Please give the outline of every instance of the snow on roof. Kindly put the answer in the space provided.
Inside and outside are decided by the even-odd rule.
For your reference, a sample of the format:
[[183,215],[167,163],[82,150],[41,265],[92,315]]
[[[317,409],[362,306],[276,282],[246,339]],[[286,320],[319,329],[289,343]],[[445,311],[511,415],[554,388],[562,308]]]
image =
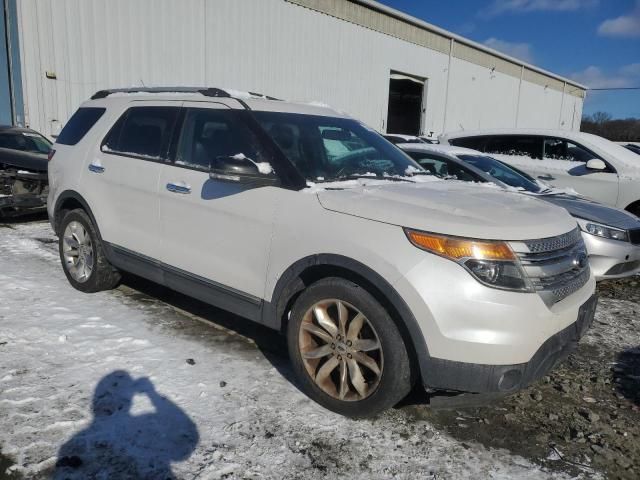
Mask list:
[[[162,100],[192,100],[218,102],[227,99],[235,99],[243,102],[255,111],[267,111],[293,113],[337,117],[350,117],[348,115],[319,102],[303,103],[278,100],[268,96],[238,89],[228,88],[196,87],[165,87],[139,88],[104,90],[97,93],[92,97],[91,102],[118,101],[127,101],[140,99],[147,100],[157,99]],[[218,95],[207,94],[218,90]]]

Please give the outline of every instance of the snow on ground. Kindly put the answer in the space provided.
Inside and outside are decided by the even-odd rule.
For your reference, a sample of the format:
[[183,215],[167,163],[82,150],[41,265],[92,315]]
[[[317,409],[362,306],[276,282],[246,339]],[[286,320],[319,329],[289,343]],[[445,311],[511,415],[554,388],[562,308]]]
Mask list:
[[564,478],[560,473],[552,475],[520,457],[467,442],[461,443],[401,410],[392,410],[373,420],[352,421],[326,411],[299,392],[290,380],[286,359],[265,353],[250,340],[124,286],[115,291],[86,295],[71,288],[63,275],[48,224],[33,223],[0,228],[0,452],[16,464],[8,472],[27,478],[146,478],[216,479],[221,478],[407,478]]

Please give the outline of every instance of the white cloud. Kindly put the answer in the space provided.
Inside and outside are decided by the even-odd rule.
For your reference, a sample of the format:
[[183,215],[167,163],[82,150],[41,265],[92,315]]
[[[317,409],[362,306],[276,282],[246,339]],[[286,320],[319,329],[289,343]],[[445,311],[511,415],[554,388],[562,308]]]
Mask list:
[[483,44],[493,49],[521,60],[528,63],[534,63],[534,58],[531,45],[527,43],[523,43],[509,42],[492,37],[486,40]]
[[604,21],[598,28],[598,32],[601,36],[618,37],[636,37],[640,38],[640,0],[637,0],[635,9],[628,14]]
[[505,13],[520,13],[538,11],[575,11],[588,8],[592,8],[598,5],[599,0],[494,0],[484,15],[493,16]]
[[585,70],[571,74],[571,78],[585,85],[590,88],[619,88],[634,87],[640,85],[640,63],[635,63],[626,65],[610,72],[604,72],[601,68],[594,66],[588,66]]

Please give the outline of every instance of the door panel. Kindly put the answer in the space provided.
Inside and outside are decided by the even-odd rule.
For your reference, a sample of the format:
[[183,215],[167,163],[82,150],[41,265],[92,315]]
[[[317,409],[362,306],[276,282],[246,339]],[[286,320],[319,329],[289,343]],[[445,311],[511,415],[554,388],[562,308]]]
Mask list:
[[195,103],[184,103],[187,108],[182,134],[178,143],[175,162],[164,166],[161,174],[159,194],[163,243],[161,260],[168,265],[218,284],[232,294],[234,290],[262,299],[275,210],[280,189],[275,187],[252,188],[236,183],[209,179],[208,164],[218,156],[233,156],[241,153],[257,162],[266,161],[256,149],[235,112],[222,103]]
[[112,128],[102,146],[98,146],[90,157],[84,177],[88,189],[98,192],[98,203],[100,207],[95,209],[102,237],[106,241],[152,258],[158,259],[161,254],[158,185],[166,152],[179,110],[179,103],[174,107],[167,107],[167,103],[141,102],[132,102],[131,106]]
[[586,161],[600,157],[580,145],[558,138],[545,138],[544,146],[545,150],[544,157],[547,163],[552,166],[555,161],[557,168],[549,169],[548,175],[553,177],[546,181],[554,186],[561,188],[573,189],[580,194],[602,203],[616,206],[618,197],[619,181],[618,175],[612,171],[594,171],[586,168]]

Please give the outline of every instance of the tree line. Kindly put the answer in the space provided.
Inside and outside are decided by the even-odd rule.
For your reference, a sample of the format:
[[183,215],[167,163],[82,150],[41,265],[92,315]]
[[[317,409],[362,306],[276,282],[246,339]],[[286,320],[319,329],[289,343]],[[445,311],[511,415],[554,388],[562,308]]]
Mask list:
[[582,118],[581,131],[604,137],[612,141],[621,142],[640,142],[640,119],[636,118],[620,119],[613,119],[610,114],[603,112],[597,112],[591,115],[587,115]]

